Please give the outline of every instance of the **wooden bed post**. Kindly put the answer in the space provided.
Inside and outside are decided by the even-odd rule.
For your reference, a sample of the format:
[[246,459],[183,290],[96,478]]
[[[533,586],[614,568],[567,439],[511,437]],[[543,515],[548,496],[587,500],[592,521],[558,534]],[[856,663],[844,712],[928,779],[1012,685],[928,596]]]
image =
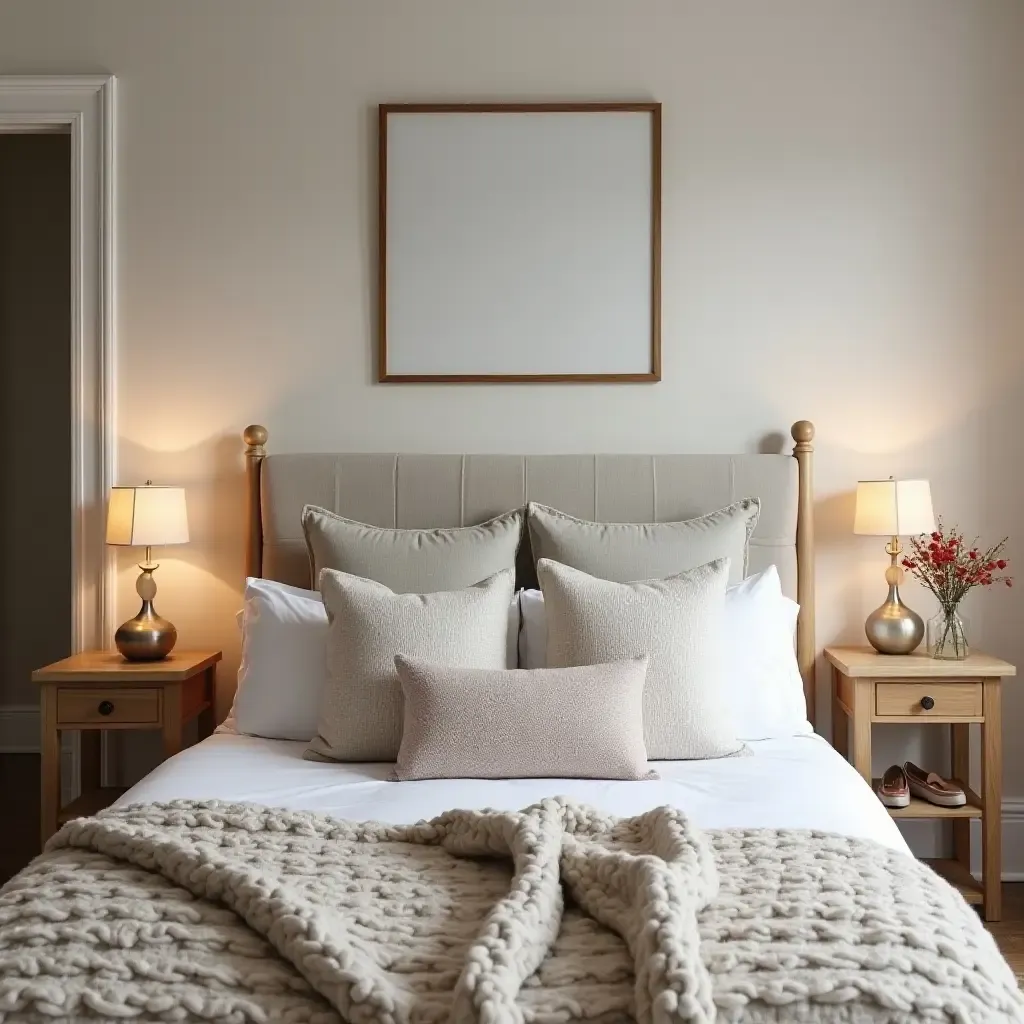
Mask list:
[[795,442],[794,455],[798,464],[798,511],[796,545],[798,573],[797,578],[797,594],[800,607],[797,624],[797,654],[799,669],[803,680],[808,719],[816,729],[816,700],[815,577],[814,552],[813,459],[813,442],[815,431],[812,421],[802,420],[792,424],[791,433]]
[[242,434],[245,443],[247,506],[247,521],[245,563],[247,577],[260,577],[262,573],[262,549],[263,543],[261,505],[261,464],[266,453],[264,447],[268,437],[268,431],[261,425],[256,424],[246,427]]

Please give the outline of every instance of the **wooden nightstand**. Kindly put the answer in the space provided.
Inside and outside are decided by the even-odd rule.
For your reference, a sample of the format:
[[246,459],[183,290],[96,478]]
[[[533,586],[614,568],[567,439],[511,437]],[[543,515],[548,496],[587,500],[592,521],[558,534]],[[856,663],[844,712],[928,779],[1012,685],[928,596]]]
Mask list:
[[[931,723],[951,726],[952,775],[965,789],[968,804],[959,808],[943,808],[913,797],[907,808],[889,810],[894,818],[949,819],[953,828],[953,859],[927,862],[961,890],[968,902],[982,904],[986,921],[1001,920],[1001,837],[1002,757],[1000,703],[1002,678],[1016,675],[1014,665],[977,652],[962,661],[937,661],[922,653],[903,656],[882,656],[869,647],[826,647],[825,654],[833,669],[832,721],[834,747],[844,756],[849,758],[852,732],[853,765],[873,787],[878,780],[872,780],[871,731],[873,723]],[[982,788],[980,796],[969,788],[969,724],[980,723]],[[970,873],[970,819],[982,820],[982,887]]]
[[[213,732],[216,664],[222,659],[220,650],[175,652],[158,662],[128,662],[116,651],[86,651],[33,672],[32,679],[41,686],[41,831],[43,844],[66,820],[95,813],[114,801],[124,790],[100,787],[99,742],[100,730],[162,730],[164,757],[177,753],[183,746],[182,733],[184,724],[197,717],[200,739]],[[81,797],[61,809],[60,734],[63,730],[80,730],[82,738]]]

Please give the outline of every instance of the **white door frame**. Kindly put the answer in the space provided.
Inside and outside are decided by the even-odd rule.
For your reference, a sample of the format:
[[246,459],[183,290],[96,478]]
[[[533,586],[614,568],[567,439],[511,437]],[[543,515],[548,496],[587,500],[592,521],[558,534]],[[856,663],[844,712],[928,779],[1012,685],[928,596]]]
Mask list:
[[[114,615],[114,564],[104,539],[104,512],[109,489],[116,477],[115,77],[107,75],[84,76],[0,76],[0,132],[69,131],[71,139],[71,353],[72,593],[72,650],[106,645]],[[11,727],[13,720],[0,730],[0,748],[38,749],[38,713],[18,717],[32,731]]]

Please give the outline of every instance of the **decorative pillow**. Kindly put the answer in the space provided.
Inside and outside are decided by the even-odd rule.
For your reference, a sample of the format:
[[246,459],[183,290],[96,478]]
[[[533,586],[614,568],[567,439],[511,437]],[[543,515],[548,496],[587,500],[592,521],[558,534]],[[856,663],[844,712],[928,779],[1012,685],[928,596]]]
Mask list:
[[717,560],[667,579],[622,584],[600,579],[545,558],[538,563],[538,574],[544,596],[548,629],[547,662],[551,668],[617,661],[648,654],[649,664],[643,702],[645,742],[650,759],[690,759],[726,756],[743,749],[733,729],[722,680],[724,606],[729,567],[728,559]]
[[[217,731],[307,742],[316,734],[320,703],[327,679],[326,646],[329,620],[319,591],[302,589],[260,578],[248,578],[246,584],[244,609],[238,613],[238,624],[242,634],[242,657],[232,710]],[[508,607],[506,666],[511,670],[518,666],[519,603],[517,593]]]
[[[771,567],[727,589],[725,600],[725,638],[723,680],[737,738],[747,740],[788,737],[813,734],[813,728],[807,720],[803,685],[795,655],[795,629],[799,606],[783,594],[777,568]],[[547,626],[543,594],[539,590],[520,591],[521,630],[519,640],[519,665],[526,669],[546,667]]]
[[543,505],[531,502],[527,509],[527,519],[534,558],[554,560],[602,579],[623,582],[666,578],[708,563],[713,560],[727,558],[731,561],[730,582],[738,583],[746,574],[748,542],[759,517],[760,505],[758,498],[748,498],[698,518],[676,522],[641,524],[599,523],[578,519]]
[[634,780],[658,777],[649,771],[643,736],[643,695],[647,658],[575,668],[503,671],[499,670],[457,669],[399,655],[394,658],[405,701],[404,726],[395,772],[398,780],[449,778],[585,778]]
[[318,507],[307,504],[302,511],[302,525],[309,553],[313,580],[317,582],[323,569],[330,568],[384,584],[396,593],[430,593],[469,587],[498,572],[513,568],[522,532],[522,510],[515,510],[476,526],[447,529],[386,529],[355,522]]
[[396,594],[384,585],[327,568],[320,575],[320,587],[330,622],[326,644],[328,677],[320,707],[316,734],[304,754],[308,760],[395,761],[402,736],[402,696],[393,658],[400,653],[450,666],[504,670],[508,653],[509,605],[513,596],[514,572],[509,568],[465,589],[421,594]]

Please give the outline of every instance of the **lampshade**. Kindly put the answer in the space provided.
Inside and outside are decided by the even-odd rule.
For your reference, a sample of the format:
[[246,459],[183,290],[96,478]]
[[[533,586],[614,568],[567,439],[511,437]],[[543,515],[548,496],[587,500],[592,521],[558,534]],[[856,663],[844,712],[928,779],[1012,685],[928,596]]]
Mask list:
[[113,545],[146,546],[163,546],[186,543],[189,539],[184,488],[146,485],[139,487],[112,487],[108,509],[106,543]]
[[933,532],[935,525],[929,483],[925,480],[888,480],[859,481],[857,487],[854,533],[863,535],[886,536],[907,536]]

